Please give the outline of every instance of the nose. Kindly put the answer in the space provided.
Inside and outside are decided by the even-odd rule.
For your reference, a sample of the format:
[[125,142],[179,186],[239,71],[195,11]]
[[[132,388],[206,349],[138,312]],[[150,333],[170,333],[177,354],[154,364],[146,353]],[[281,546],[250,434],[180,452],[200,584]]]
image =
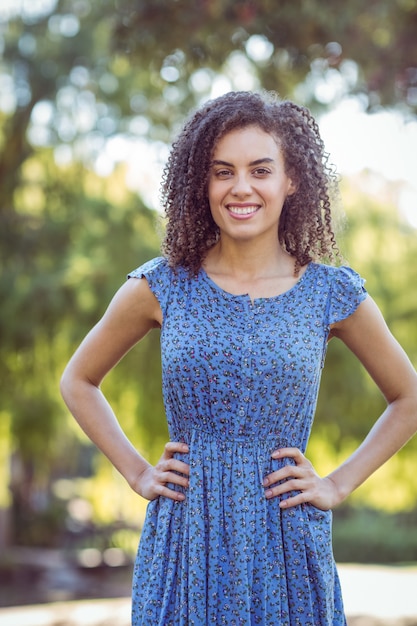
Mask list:
[[231,191],[233,195],[240,197],[250,195],[252,191],[251,185],[246,174],[242,173],[242,174],[237,173],[234,181],[233,186]]

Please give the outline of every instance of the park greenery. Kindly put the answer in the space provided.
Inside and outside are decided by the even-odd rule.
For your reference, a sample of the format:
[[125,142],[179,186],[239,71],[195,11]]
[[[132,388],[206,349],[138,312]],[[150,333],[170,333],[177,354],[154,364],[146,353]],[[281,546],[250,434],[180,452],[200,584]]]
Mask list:
[[[116,520],[135,526],[143,519],[145,503],[136,497],[86,439],[62,403],[58,389],[61,372],[78,343],[100,316],[128,271],[159,253],[163,220],[150,199],[150,180],[140,172],[140,163],[154,159],[156,176],[169,145],[188,111],[218,89],[272,89],[309,107],[319,116],[347,96],[356,98],[369,114],[384,107],[397,110],[407,119],[417,113],[417,68],[409,60],[417,58],[417,0],[331,2],[275,0],[152,0],[26,0],[0,12],[0,340],[0,461],[3,479],[0,486],[0,507],[9,520],[9,541],[19,544],[57,545],[66,529],[85,524],[107,525]],[[346,260],[367,278],[367,285],[394,333],[417,365],[417,239],[415,230],[396,208],[396,187],[380,181],[378,194],[366,191],[371,172],[342,182],[342,198],[347,220],[338,240]],[[340,343],[331,341],[309,454],[322,473],[347,455],[364,436],[385,404],[364,370]],[[167,436],[161,394],[158,332],[154,332],[128,354],[102,385],[128,435],[150,460],[156,461]],[[351,498],[351,503],[389,512],[412,511],[417,500],[416,440],[412,441]],[[126,549],[130,539],[119,532],[120,544]]]

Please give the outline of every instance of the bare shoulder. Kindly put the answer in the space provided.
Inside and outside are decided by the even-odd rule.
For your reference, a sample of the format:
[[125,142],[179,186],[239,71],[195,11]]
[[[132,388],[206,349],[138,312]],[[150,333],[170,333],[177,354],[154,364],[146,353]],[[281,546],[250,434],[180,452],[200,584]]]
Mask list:
[[366,360],[367,356],[380,352],[390,352],[393,348],[396,342],[387,325],[379,308],[371,297],[368,295],[359,305],[353,314],[340,321],[332,324],[330,335],[341,339],[362,361]]
[[373,328],[376,325],[382,329],[388,330],[386,323],[378,306],[369,294],[359,305],[353,314],[331,325],[331,335],[336,336],[342,339],[354,332],[359,332],[368,325]]
[[124,326],[125,330],[131,328],[134,335],[139,339],[152,328],[161,327],[162,323],[162,312],[158,300],[152,292],[147,282],[146,278],[129,278],[120,288],[116,293],[111,302],[101,321],[105,325],[115,325],[119,327]]

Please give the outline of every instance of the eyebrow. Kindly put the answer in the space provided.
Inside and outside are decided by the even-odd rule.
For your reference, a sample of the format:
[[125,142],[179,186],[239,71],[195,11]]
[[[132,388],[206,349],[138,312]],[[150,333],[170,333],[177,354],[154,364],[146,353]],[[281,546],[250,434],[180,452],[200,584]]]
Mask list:
[[[263,158],[261,158],[253,161],[249,163],[249,166],[254,166],[259,165],[265,163],[273,163],[274,159],[267,157]],[[217,165],[222,165],[224,166],[233,167],[233,164],[222,160],[213,160],[212,162],[212,166]]]

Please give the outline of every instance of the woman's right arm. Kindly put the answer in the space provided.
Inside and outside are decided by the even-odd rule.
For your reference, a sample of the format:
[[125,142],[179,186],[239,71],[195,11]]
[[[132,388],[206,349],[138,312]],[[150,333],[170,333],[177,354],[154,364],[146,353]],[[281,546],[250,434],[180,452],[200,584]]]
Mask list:
[[143,458],[125,435],[112,409],[100,389],[100,384],[106,375],[133,346],[153,328],[160,327],[162,323],[162,313],[158,302],[145,279],[130,279],[118,290],[103,317],[85,338],[67,365],[61,380],[61,393],[69,409],[91,441],[102,451],[135,491],[147,499],[151,500],[161,495],[178,500],[183,500],[183,494],[167,487],[168,482],[188,487],[188,465],[173,458],[175,452],[187,452],[188,448],[185,444],[174,442],[168,443],[158,464],[154,467]]

